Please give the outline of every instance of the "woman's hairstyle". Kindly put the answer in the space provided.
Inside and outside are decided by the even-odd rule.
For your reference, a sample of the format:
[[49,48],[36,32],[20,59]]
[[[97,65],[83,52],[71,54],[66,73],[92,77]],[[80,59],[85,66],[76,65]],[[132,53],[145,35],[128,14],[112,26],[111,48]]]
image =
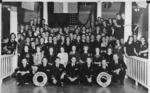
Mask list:
[[127,41],[128,43],[131,37],[133,38],[133,36],[129,36]]
[[13,33],[11,33],[9,38],[11,41],[11,36],[14,35],[14,39],[16,39],[16,35]]

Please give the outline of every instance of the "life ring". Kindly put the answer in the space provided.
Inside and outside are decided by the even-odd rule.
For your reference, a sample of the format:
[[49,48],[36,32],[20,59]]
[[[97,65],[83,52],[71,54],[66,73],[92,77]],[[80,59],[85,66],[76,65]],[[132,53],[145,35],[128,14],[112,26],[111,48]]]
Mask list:
[[39,72],[35,73],[35,75],[33,77],[33,83],[37,86],[42,86],[46,85],[46,84],[48,80],[48,79],[47,75],[43,72]]
[[102,73],[99,73],[96,79],[96,80],[99,85],[103,87],[108,87],[106,86],[110,85],[112,78],[111,80],[111,75],[105,72],[100,72]]

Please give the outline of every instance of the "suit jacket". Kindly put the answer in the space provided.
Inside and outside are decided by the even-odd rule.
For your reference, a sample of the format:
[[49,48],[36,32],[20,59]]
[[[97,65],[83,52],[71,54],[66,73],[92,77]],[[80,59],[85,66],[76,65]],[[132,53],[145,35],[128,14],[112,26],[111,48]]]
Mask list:
[[114,60],[112,61],[110,65],[111,67],[111,69],[112,71],[120,68],[122,70],[128,69],[127,68],[127,67],[123,60],[119,59],[118,58],[118,63],[116,64]]
[[52,77],[59,78],[60,78],[62,74],[65,70],[63,65],[61,64],[60,63],[58,68],[57,69],[56,64],[53,64],[51,68],[52,73]]
[[80,69],[78,64],[75,64],[73,67],[72,64],[71,63],[67,65],[66,68],[66,76],[74,78],[75,77],[79,77],[79,75]]
[[87,64],[83,64],[82,70],[83,72],[83,76],[86,77],[93,77],[95,69],[94,63],[93,65],[92,63],[90,67],[89,68]]

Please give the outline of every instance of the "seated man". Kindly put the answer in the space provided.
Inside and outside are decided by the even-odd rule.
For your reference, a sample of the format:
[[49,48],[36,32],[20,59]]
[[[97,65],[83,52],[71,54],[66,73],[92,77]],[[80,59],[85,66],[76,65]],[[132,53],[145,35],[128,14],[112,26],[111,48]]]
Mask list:
[[110,67],[111,66],[109,66],[107,61],[105,60],[107,59],[102,59],[102,64],[98,66],[97,71],[98,69],[97,73],[98,71],[98,74],[102,72],[107,72],[109,75],[111,70]]
[[17,81],[20,83],[17,85],[21,86],[19,85],[24,85],[25,83],[29,83],[30,79],[31,79],[30,76],[30,67],[27,63],[27,59],[25,58],[22,59],[22,64],[20,66],[16,71],[17,75]]
[[75,56],[74,55],[71,59],[71,63],[69,63],[66,67],[66,76],[65,80],[66,78],[66,83],[78,84],[79,82],[79,73],[80,69],[78,63],[77,65],[77,60]]
[[113,77],[113,81],[116,82],[118,80],[120,80],[120,84],[123,85],[124,84],[123,80],[124,82],[124,79],[126,72],[127,67],[123,60],[119,59],[118,55],[116,54],[114,54],[113,57],[113,61],[111,63],[111,69]]
[[56,57],[55,62],[52,66],[51,69],[52,73],[51,78],[51,80],[50,80],[52,84],[57,85],[63,86],[64,77],[65,73],[64,71],[64,67],[61,63],[60,65],[60,58],[58,57]]
[[43,57],[42,62],[42,64],[38,67],[38,71],[44,72],[47,76],[48,78],[48,83],[50,83],[50,81],[49,81],[51,77],[51,73],[50,69],[51,67],[48,63],[48,61],[46,57]]
[[96,73],[94,74],[97,74],[93,77],[96,83],[97,76],[102,72],[105,72],[111,75],[111,69],[109,65],[108,66],[109,61],[108,63],[104,57],[101,61],[101,64],[96,67]]
[[83,74],[82,79],[84,84],[92,86],[93,81],[94,69],[94,64],[92,64],[92,60],[91,57],[87,57],[86,64],[83,64],[82,71],[83,71],[82,76]]

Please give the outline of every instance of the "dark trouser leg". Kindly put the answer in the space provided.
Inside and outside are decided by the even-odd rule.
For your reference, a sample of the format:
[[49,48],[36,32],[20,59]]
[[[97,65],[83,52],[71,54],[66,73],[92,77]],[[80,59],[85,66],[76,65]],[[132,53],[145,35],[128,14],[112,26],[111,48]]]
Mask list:
[[30,74],[25,74],[23,77],[25,83],[29,83],[31,80]]
[[126,72],[125,70],[121,70],[119,74],[120,83],[123,84],[124,79]]
[[118,79],[118,75],[116,73],[112,73],[113,77],[112,75],[112,80],[115,84],[116,83]]
[[[93,81],[89,82],[87,77],[84,77],[84,84],[88,85],[92,85]],[[93,78],[92,77],[92,79],[93,79]]]
[[17,76],[17,80],[20,84],[22,82],[22,78],[21,74],[18,74]]

